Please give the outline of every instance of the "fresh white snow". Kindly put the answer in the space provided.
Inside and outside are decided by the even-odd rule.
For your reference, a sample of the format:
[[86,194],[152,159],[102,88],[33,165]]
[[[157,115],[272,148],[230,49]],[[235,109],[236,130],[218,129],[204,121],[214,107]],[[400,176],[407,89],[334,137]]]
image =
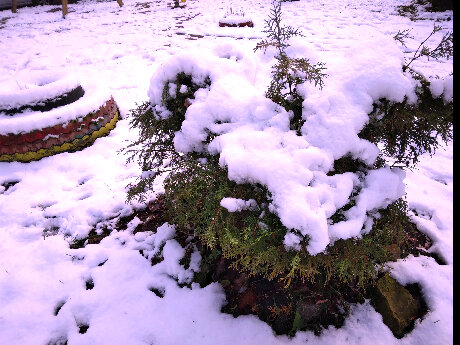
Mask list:
[[[49,111],[45,112],[27,110],[13,116],[5,115],[0,115],[0,135],[27,133],[37,129],[46,128],[65,123],[88,114],[96,111],[110,99],[110,90],[105,86],[97,82],[88,81],[79,83],[75,77],[67,76],[43,87],[37,87],[7,94],[5,96],[6,101],[14,99],[18,99],[20,103],[15,103],[18,106],[34,103],[27,101],[33,99],[40,100],[44,100],[61,95],[80,84],[86,93],[76,101],[67,105],[55,108]],[[5,102],[9,108],[14,108],[13,102]]]
[[[397,15],[395,6],[409,1],[303,0],[283,3],[284,23],[301,29],[305,37],[293,39],[288,54],[326,63],[328,77],[322,90],[306,83],[300,91],[304,97],[304,115],[309,124],[300,137],[289,131],[289,114],[264,97],[276,51],[253,52],[254,45],[264,36],[263,27],[272,3],[268,0],[187,0],[185,8],[171,9],[166,1],[125,0],[121,9],[116,2],[83,1],[70,6],[66,20],[51,5],[19,9],[17,14],[0,10],[0,100],[40,82],[27,76],[52,76],[43,82],[53,85],[53,76],[72,75],[93,91],[87,95],[97,103],[113,95],[123,118],[108,137],[101,138],[84,151],[56,155],[31,163],[0,163],[0,183],[18,182],[8,189],[0,186],[0,344],[98,344],[451,344],[453,332],[453,144],[444,145],[433,157],[425,155],[415,170],[378,169],[364,178],[350,173],[327,177],[334,160],[348,154],[371,163],[379,150],[357,137],[375,100],[383,96],[393,100],[413,99],[414,81],[401,71],[401,64],[430,33],[435,22],[452,31],[453,13],[421,13],[421,20],[413,21]],[[391,274],[403,284],[419,282],[430,311],[411,333],[397,341],[369,303],[353,306],[350,316],[340,330],[330,326],[319,338],[308,332],[298,332],[294,338],[274,335],[269,327],[254,316],[233,317],[219,312],[226,298],[220,285],[179,287],[176,282],[188,282],[199,266],[200,254],[195,251],[188,271],[178,264],[185,251],[174,239],[174,225],[165,224],[155,233],[132,233],[139,221],[136,217],[124,232],[114,232],[99,244],[69,250],[71,238],[84,238],[93,227],[111,226],[110,219],[129,214],[141,204],[126,205],[126,185],[142,173],[136,164],[125,164],[125,157],[117,152],[136,136],[126,118],[131,108],[148,99],[158,103],[164,83],[181,71],[189,72],[199,81],[210,75],[212,87],[199,91],[174,142],[179,151],[206,151],[220,154],[221,164],[227,165],[232,181],[264,183],[273,195],[272,208],[287,227],[299,230],[286,234],[285,246],[295,249],[302,236],[311,236],[309,251],[315,255],[336,239],[358,236],[362,225],[372,225],[365,212],[381,208],[405,193],[414,223],[435,241],[432,249],[448,263],[441,266],[429,257],[408,258],[391,265]],[[26,113],[15,119],[0,115],[0,133],[18,133],[52,124],[53,118],[75,114],[95,106],[89,101],[79,108],[76,101],[67,111],[56,109],[52,117],[28,120],[38,114]],[[423,59],[412,64],[433,81],[432,92],[451,100],[453,93],[452,60],[430,61]],[[254,28],[222,28],[217,24],[229,8],[241,8],[255,23]],[[326,219],[345,204],[356,185],[363,188],[355,206],[347,212],[347,220],[330,227]],[[220,204],[232,211],[254,206],[251,200],[224,198]],[[415,39],[407,41],[407,49],[396,43],[391,36],[408,28]],[[209,146],[202,145],[207,129],[220,134]],[[163,246],[164,261],[152,267],[149,261]],[[160,180],[151,196],[163,191]],[[90,326],[85,334],[79,334],[79,325]],[[442,32],[426,43],[435,45]],[[43,231],[51,233],[58,228],[58,234],[43,237]],[[86,290],[88,280],[93,280],[94,288]],[[163,299],[150,290],[163,291]]]
[[0,94],[0,108],[12,108],[39,103],[40,101],[56,97],[71,90],[79,85],[78,79],[64,73],[50,73],[46,71],[31,72],[22,70],[18,72],[14,79],[10,77],[0,81],[0,89],[2,89],[2,94]]

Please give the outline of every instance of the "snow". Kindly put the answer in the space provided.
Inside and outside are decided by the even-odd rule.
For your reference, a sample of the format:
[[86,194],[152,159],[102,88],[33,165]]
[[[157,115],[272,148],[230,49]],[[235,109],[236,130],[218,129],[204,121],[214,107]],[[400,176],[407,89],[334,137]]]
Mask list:
[[[15,134],[32,132],[33,130],[40,129],[66,123],[72,120],[81,119],[88,114],[96,111],[110,99],[111,95],[105,86],[97,82],[81,82],[81,85],[85,91],[84,95],[76,101],[67,105],[53,109],[47,112],[35,111],[26,111],[12,116],[4,115],[0,115],[0,135],[11,134]],[[22,92],[19,98],[21,103],[27,104],[26,100],[52,94],[46,90],[42,91],[40,87],[38,92]],[[61,94],[69,89],[68,87],[62,88],[69,84],[56,81],[56,90],[52,93]],[[49,86],[51,91],[54,82],[44,86],[45,90]],[[11,92],[4,98],[9,99],[12,94]],[[69,77],[63,77],[65,81]],[[69,85],[74,85],[77,83],[73,83]]]
[[54,98],[79,86],[78,80],[74,77],[70,75],[65,75],[65,73],[50,73],[46,71],[39,71],[29,72],[19,71],[14,77],[4,80],[0,80],[0,89],[4,90],[0,96],[0,108],[16,108],[25,105],[33,105],[38,103],[43,100]]
[[219,18],[219,23],[223,23],[233,25],[238,25],[240,24],[252,22],[252,19],[249,17],[243,15],[233,14],[225,14],[220,20]]
[[221,200],[220,205],[225,208],[230,212],[237,212],[243,210],[256,208],[257,206],[255,199],[245,200],[237,198],[230,198],[226,197]]
[[[115,3],[84,0],[70,6],[66,20],[50,6],[20,8],[16,14],[0,10],[0,105],[10,102],[10,94],[21,94],[20,102],[32,102],[37,91],[48,97],[80,82],[86,95],[73,104],[45,114],[31,112],[12,118],[0,114],[0,134],[18,133],[59,123],[96,109],[112,95],[119,106],[122,117],[110,134],[83,151],[61,154],[30,163],[0,163],[0,183],[19,181],[13,187],[0,187],[0,344],[43,344],[54,343],[83,344],[285,344],[450,344],[453,333],[453,142],[442,146],[434,156],[424,155],[415,171],[403,171],[386,167],[364,176],[348,173],[329,176],[334,160],[348,154],[372,163],[379,149],[357,137],[375,100],[383,96],[393,100],[414,99],[414,81],[400,69],[405,57],[410,57],[440,18],[445,29],[453,30],[452,12],[438,13],[423,12],[418,22],[397,15],[395,6],[409,1],[303,0],[283,3],[284,24],[299,27],[305,36],[291,40],[290,55],[325,62],[327,76],[323,90],[306,83],[299,89],[305,100],[303,114],[307,123],[299,137],[289,130],[289,114],[264,97],[276,51],[252,52],[255,45],[263,36],[264,21],[271,6],[268,0],[188,0],[185,8],[170,9],[167,1],[125,0],[122,9]],[[185,251],[174,238],[174,225],[165,223],[154,232],[132,234],[139,219],[135,218],[124,232],[114,232],[100,243],[70,250],[69,241],[87,236],[90,230],[113,226],[113,219],[130,214],[142,204],[126,204],[126,185],[142,173],[136,164],[125,164],[125,157],[117,152],[138,134],[129,128],[127,115],[138,101],[159,102],[164,84],[182,70],[193,75],[197,83],[209,75],[212,85],[198,92],[174,141],[178,151],[199,151],[220,154],[220,164],[228,166],[229,178],[237,182],[260,182],[274,195],[271,208],[291,231],[286,234],[285,246],[296,251],[303,236],[310,236],[309,252],[318,253],[336,239],[357,236],[369,230],[372,219],[367,215],[406,194],[412,218],[420,230],[431,237],[435,244],[429,249],[447,262],[442,266],[429,257],[410,257],[391,265],[391,274],[403,284],[419,282],[430,311],[411,333],[397,341],[368,302],[353,307],[342,329],[329,328],[318,337],[309,332],[298,332],[294,338],[274,335],[269,327],[254,316],[233,317],[220,312],[226,298],[220,285],[181,287],[176,282],[189,282],[201,259],[197,250],[187,271],[179,262]],[[411,65],[432,80],[432,92],[448,100],[453,98],[452,60],[419,60]],[[229,7],[244,9],[245,15],[252,19],[255,28],[219,28],[218,21]],[[361,190],[355,206],[346,212],[347,220],[330,226],[328,219],[357,188]],[[220,204],[231,212],[254,206],[251,200],[224,198]],[[391,39],[399,30],[410,29],[415,39],[408,41],[406,49]],[[208,128],[219,135],[209,146],[203,145]],[[150,260],[161,252],[165,260],[152,267]],[[151,196],[163,192],[159,180]],[[79,334],[80,325],[90,326],[85,334]],[[94,288],[86,290],[88,280],[93,280]],[[426,43],[433,46],[441,33]],[[165,296],[159,297],[152,290],[161,291]]]

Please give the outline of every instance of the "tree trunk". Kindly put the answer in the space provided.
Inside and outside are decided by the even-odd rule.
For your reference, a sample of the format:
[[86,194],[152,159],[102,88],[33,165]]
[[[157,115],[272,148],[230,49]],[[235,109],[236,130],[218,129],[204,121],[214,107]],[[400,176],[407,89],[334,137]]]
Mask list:
[[62,13],[64,19],[65,17],[68,13],[68,0],[62,0]]
[[15,13],[17,12],[17,0],[12,0],[12,12]]

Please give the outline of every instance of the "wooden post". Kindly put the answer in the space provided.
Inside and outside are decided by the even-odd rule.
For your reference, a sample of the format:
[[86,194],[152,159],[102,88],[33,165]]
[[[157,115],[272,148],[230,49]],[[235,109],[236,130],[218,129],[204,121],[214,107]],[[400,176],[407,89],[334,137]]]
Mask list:
[[123,5],[124,5],[122,0],[117,0],[117,2],[121,8]]
[[17,0],[12,0],[12,12],[15,13],[17,12]]
[[64,19],[65,17],[68,13],[68,0],[62,0],[62,13]]

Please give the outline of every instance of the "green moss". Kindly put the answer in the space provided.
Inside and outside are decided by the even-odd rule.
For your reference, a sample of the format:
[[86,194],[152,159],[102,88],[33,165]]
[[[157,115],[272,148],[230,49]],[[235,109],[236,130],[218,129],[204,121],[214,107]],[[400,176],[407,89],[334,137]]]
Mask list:
[[397,338],[402,338],[416,316],[420,314],[421,306],[413,297],[408,290],[403,287],[386,272],[378,281],[373,292],[373,303],[377,311],[382,315],[383,321],[391,330]]
[[303,329],[305,327],[304,323],[302,319],[299,311],[296,311],[296,312],[292,326],[291,333],[295,335],[296,331]]

